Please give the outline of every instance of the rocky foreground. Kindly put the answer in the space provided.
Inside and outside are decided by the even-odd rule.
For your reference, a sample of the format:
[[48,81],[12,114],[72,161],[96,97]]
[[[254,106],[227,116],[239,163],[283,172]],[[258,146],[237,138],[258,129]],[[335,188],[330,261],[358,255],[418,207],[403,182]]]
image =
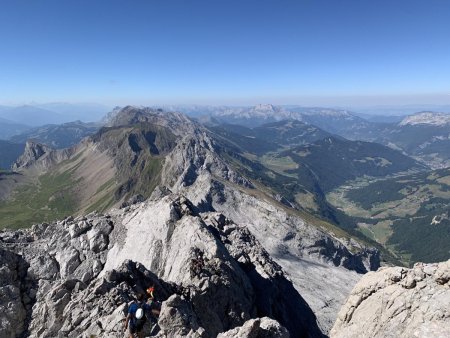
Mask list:
[[[124,337],[123,322],[129,302],[151,285],[155,285],[157,299],[162,302],[156,337],[325,337],[318,324],[315,314],[278,265],[247,228],[236,224],[219,212],[201,212],[185,197],[171,193],[153,199],[114,210],[109,215],[91,214],[85,217],[70,218],[51,224],[38,224],[28,230],[0,232],[0,337]],[[356,286],[341,310],[329,337],[448,337],[450,333],[450,261],[437,264],[418,264],[412,269],[393,267],[367,273]]]
[[337,320],[331,332],[331,337],[336,338],[369,337],[424,337],[443,338],[450,337],[450,260],[442,263],[428,264],[418,263],[411,269],[398,267],[382,268],[375,272],[368,272],[356,286],[339,313]]
[[[162,303],[158,337],[215,337],[220,333],[222,337],[240,336],[251,337],[258,333],[273,337],[323,337],[313,312],[282,271],[248,230],[234,223],[219,213],[199,213],[189,201],[177,195],[169,195],[161,199],[127,207],[109,215],[92,214],[86,217],[72,218],[53,224],[39,224],[28,230],[13,232],[2,232],[0,236],[0,261],[1,312],[0,337],[123,337],[123,321],[129,302],[149,285],[156,285],[156,296]],[[200,267],[194,263],[200,252],[203,258]]]

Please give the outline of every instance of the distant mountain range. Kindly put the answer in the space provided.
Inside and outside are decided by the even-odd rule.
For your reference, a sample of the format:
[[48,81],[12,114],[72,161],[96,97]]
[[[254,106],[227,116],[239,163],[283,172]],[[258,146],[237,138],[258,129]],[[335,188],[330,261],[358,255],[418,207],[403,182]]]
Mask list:
[[423,111],[425,112],[420,112],[406,117],[400,122],[400,126],[413,125],[422,125],[443,126],[450,125],[450,114],[433,112],[427,111]]
[[10,170],[11,166],[24,151],[25,143],[15,143],[7,141],[0,140],[0,170]]
[[76,120],[80,120],[86,122],[91,122],[100,120],[110,109],[109,107],[95,104],[80,104],[58,103],[49,103],[47,104],[25,105],[12,107],[8,106],[0,106],[0,118],[6,119],[15,123],[33,127],[48,124],[60,124]]
[[17,143],[24,143],[29,140],[47,145],[48,146],[57,149],[70,147],[80,142],[83,138],[94,134],[102,126],[98,123],[84,123],[80,121],[75,121],[57,125],[53,124],[32,128],[10,138],[10,141]]
[[390,119],[371,116],[359,116],[355,113],[340,109],[275,106],[268,104],[251,107],[220,107],[215,111],[211,110],[205,115],[198,114],[197,120],[207,125],[212,126],[231,124],[254,128],[264,124],[288,120],[299,121],[317,127],[326,132],[344,137],[350,140],[356,140],[380,143],[410,156],[434,168],[450,167],[450,135],[449,128],[450,114],[435,112],[420,112],[410,115]]
[[208,124],[224,124],[222,123],[242,125],[248,127],[256,127],[265,124],[285,120],[296,120],[308,123],[315,124],[316,119],[327,119],[327,121],[339,121],[351,119],[360,119],[346,110],[339,110],[326,108],[308,107],[292,107],[288,108],[283,106],[276,106],[269,104],[260,104],[253,107],[218,107],[214,110],[206,110],[202,116],[199,112],[196,117],[201,121]]
[[450,167],[450,114],[431,112],[420,112],[415,114],[404,117],[399,123],[370,124],[360,129],[356,127],[352,130],[347,130],[345,134],[348,138],[380,143],[403,152],[427,164],[434,168]]
[[26,125],[17,123],[3,118],[0,118],[0,140],[6,140],[13,136],[25,131],[29,129],[30,127]]
[[440,104],[411,104],[407,105],[387,105],[365,106],[355,106],[350,109],[358,113],[370,116],[405,116],[413,114],[417,112],[430,110],[435,111],[450,113],[450,105]]
[[24,105],[25,106],[11,107],[3,107],[0,111],[0,117],[21,124],[25,124],[29,126],[38,126],[43,124],[52,123],[61,123],[66,122],[64,115],[42,108],[34,106]]
[[13,123],[6,120],[0,120],[0,134],[4,139],[0,138],[0,169],[10,169],[11,166],[24,151],[25,143],[30,140],[47,146],[56,149],[67,148],[77,144],[85,137],[92,135],[102,126],[98,123],[85,123],[77,121],[60,124],[53,124],[36,127],[30,127]]
[[355,115],[364,119],[370,122],[379,123],[398,123],[402,121],[405,117],[405,115],[374,115],[359,113],[355,113]]

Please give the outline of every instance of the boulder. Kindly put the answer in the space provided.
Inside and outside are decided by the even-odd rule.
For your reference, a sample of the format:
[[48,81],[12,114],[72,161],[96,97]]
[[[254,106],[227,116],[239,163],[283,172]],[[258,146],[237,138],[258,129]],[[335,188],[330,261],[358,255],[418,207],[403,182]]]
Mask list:
[[60,274],[62,278],[65,278],[71,275],[81,263],[79,257],[79,252],[74,249],[71,248],[66,250],[59,252],[56,253],[55,257],[60,267]]
[[193,310],[191,304],[181,296],[177,295],[173,295],[163,303],[158,321],[159,326],[161,330],[158,336],[167,337],[206,337],[204,328],[200,327],[197,316]]
[[242,326],[220,334],[216,338],[233,338],[237,337],[244,338],[289,338],[290,336],[288,331],[276,321],[267,317],[262,317],[264,318],[260,318],[249,320],[242,325]]
[[330,334],[331,338],[377,337],[450,337],[450,331],[450,260],[442,263],[426,264],[418,263],[411,269],[398,267],[382,268],[377,271],[366,274],[356,286],[340,311]]

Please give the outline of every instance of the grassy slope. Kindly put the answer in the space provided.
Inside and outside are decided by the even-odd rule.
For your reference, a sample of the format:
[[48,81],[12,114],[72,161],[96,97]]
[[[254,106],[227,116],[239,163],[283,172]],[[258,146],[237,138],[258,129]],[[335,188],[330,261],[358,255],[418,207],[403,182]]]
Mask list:
[[[14,228],[29,227],[31,224],[59,219],[72,214],[106,210],[120,202],[138,193],[147,198],[159,183],[165,154],[174,146],[175,136],[165,128],[144,124],[139,124],[133,126],[118,128],[103,129],[94,138],[97,147],[102,148],[114,161],[115,170],[100,179],[98,175],[93,175],[97,170],[97,159],[100,154],[87,151],[81,151],[75,156],[54,166],[48,173],[32,178],[32,183],[20,185],[16,188],[8,200],[0,202],[0,228]],[[87,188],[94,188],[90,196],[85,196],[82,190]]]
[[140,194],[147,198],[160,182],[160,174],[164,161],[165,155],[173,149],[176,137],[166,128],[144,123],[141,123],[123,128],[111,128],[101,130],[101,143],[106,144],[108,149],[115,149],[112,154],[117,172],[117,188],[114,193],[115,200],[125,200],[136,194]]
[[77,205],[76,201],[70,189],[77,183],[73,179],[73,172],[63,172],[65,173],[47,174],[40,176],[35,184],[27,184],[20,187],[14,192],[10,200],[0,202],[0,228],[13,228],[13,229],[30,226],[32,224],[60,219],[75,212]]
[[343,184],[347,181],[365,176],[382,177],[404,171],[415,169],[426,169],[412,159],[398,152],[379,144],[357,141],[350,141],[329,137],[309,145],[298,147],[292,149],[281,153],[281,156],[289,156],[294,162],[298,163],[298,169],[291,170],[287,171],[301,176],[304,171],[310,170],[316,175],[321,186],[324,191],[329,191]]

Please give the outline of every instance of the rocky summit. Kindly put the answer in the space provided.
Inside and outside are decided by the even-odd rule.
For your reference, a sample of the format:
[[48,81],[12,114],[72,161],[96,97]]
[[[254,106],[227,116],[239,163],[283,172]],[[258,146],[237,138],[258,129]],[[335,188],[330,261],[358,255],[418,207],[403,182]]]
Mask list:
[[247,228],[234,223],[222,214],[215,212],[199,213],[190,201],[181,196],[171,194],[160,199],[129,206],[106,215],[92,214],[85,217],[69,218],[57,223],[35,225],[32,229],[15,232],[1,232],[1,280],[2,314],[0,337],[123,337],[123,322],[128,304],[138,292],[143,292],[149,285],[155,285],[155,297],[162,302],[158,337],[215,337],[220,333],[224,337],[239,335],[251,337],[257,332],[266,332],[267,337],[301,337],[323,337],[313,311],[281,270]]

